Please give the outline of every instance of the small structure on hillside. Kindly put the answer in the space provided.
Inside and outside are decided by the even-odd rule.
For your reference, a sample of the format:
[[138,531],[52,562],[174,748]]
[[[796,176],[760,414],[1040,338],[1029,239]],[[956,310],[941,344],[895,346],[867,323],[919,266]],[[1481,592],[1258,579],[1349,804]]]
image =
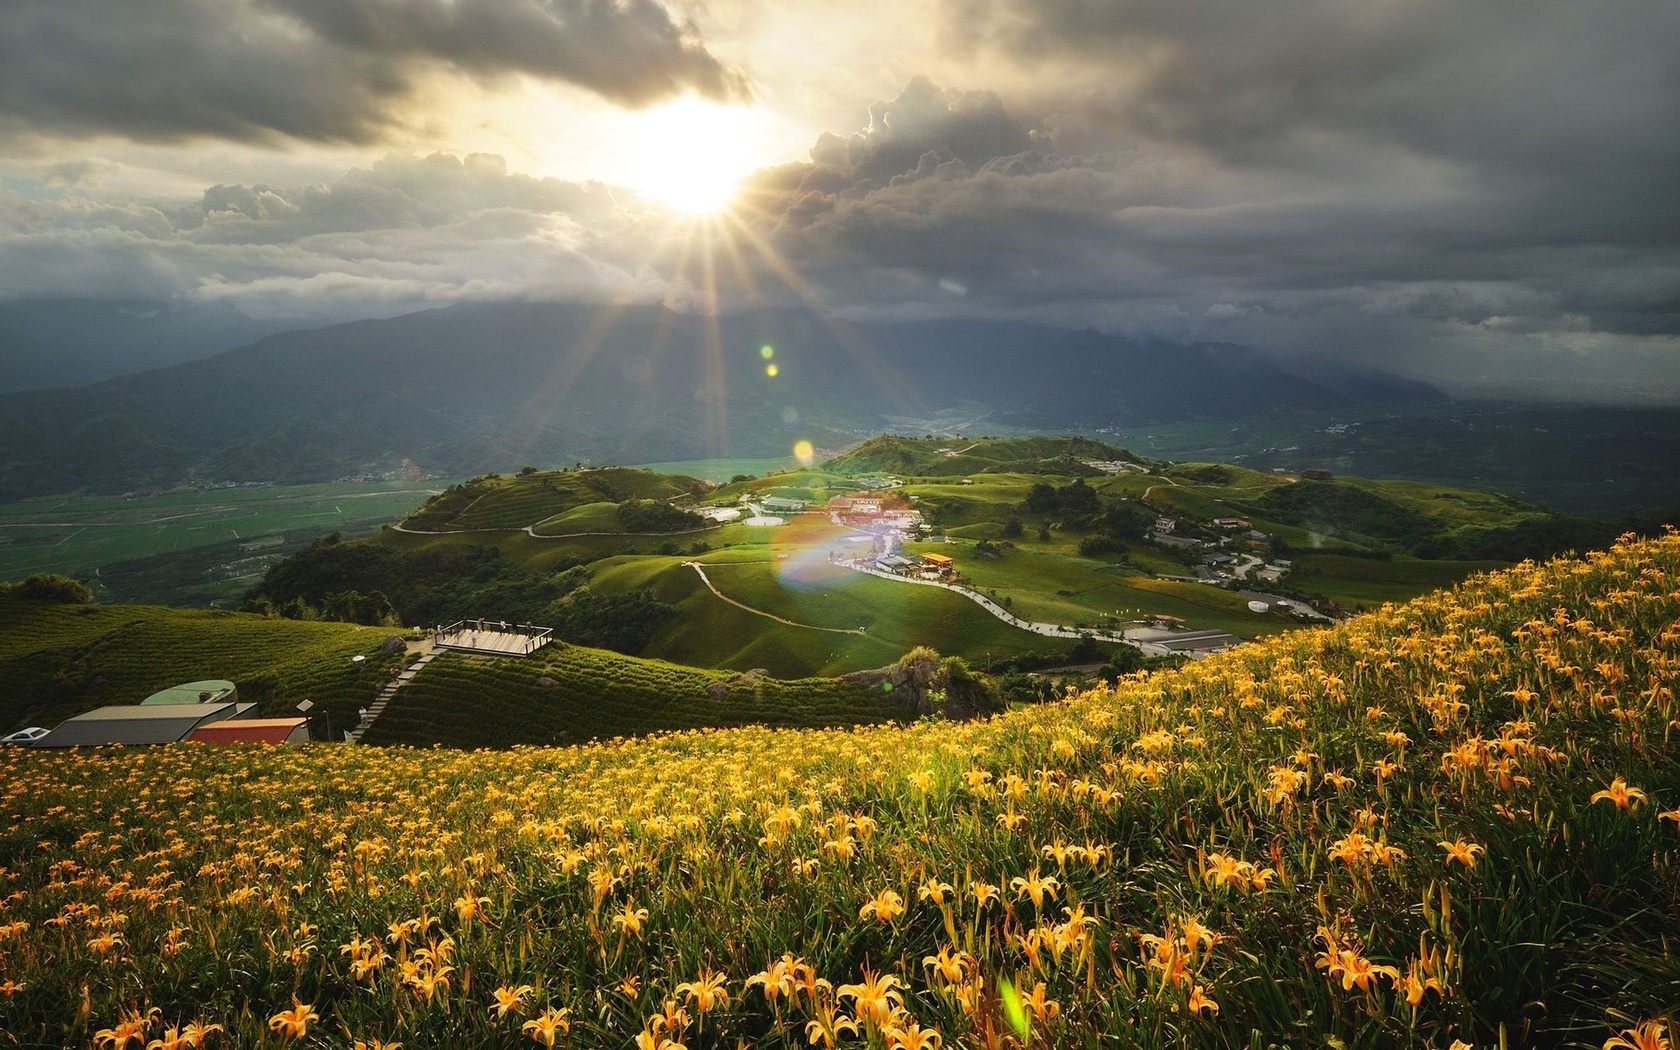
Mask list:
[[172,705],[202,703],[223,703],[237,701],[237,688],[233,682],[225,680],[203,680],[176,685],[157,691],[141,701],[141,705]]
[[768,513],[794,513],[804,510],[806,505],[804,501],[784,497],[770,496],[761,501],[762,509]]
[[928,553],[921,556],[924,567],[942,575],[947,575],[954,570],[954,559],[947,555]]
[[520,624],[477,618],[434,628],[433,644],[439,648],[501,656],[525,656],[535,652],[552,640],[553,628],[528,624]]
[[1333,473],[1328,469],[1321,467],[1315,467],[1304,470],[1301,475],[1303,479],[1311,481],[1324,482],[1328,482],[1334,479]]
[[132,704],[101,707],[67,719],[33,746],[40,747],[84,747],[118,745],[146,745],[179,742],[201,726],[217,722],[254,716],[258,705],[251,703]]
[[308,720],[300,717],[267,719],[251,718],[224,720],[200,726],[188,734],[184,740],[191,742],[222,745],[245,744],[283,745],[305,743],[309,738]]

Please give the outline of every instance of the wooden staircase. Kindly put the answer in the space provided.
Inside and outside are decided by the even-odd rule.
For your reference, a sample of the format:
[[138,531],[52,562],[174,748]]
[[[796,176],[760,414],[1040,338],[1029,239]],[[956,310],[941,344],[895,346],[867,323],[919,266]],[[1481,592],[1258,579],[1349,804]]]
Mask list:
[[393,679],[384,685],[373,702],[367,709],[366,715],[348,735],[348,743],[359,743],[365,733],[384,710],[398,689],[414,679],[421,669],[440,654],[441,650],[432,649],[419,656],[417,660]]

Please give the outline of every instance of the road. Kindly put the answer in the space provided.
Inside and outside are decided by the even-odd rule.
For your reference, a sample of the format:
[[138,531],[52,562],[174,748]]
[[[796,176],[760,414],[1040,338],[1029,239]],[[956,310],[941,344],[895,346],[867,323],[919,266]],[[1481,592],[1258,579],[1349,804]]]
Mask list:
[[954,584],[906,577],[871,568],[852,564],[847,566],[859,572],[896,582],[917,585],[939,587],[966,597],[975,602],[999,619],[1017,628],[1048,637],[1079,639],[1088,636],[1099,641],[1138,646],[1121,634],[1096,630],[1077,630],[1058,624],[1027,621],[1017,617],[983,594]]
[[690,561],[683,564],[694,569],[711,592],[722,601],[748,612],[788,626],[825,632],[858,635],[865,635],[865,630],[858,628],[846,629],[817,626],[795,622],[771,613],[749,606],[722,593],[709,578],[700,563]]

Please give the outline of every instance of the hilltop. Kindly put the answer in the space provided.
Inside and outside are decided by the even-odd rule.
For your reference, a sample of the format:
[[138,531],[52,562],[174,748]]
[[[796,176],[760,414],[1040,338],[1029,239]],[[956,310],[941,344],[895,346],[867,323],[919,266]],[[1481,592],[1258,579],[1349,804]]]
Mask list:
[[845,731],[709,730],[570,748],[469,754],[338,747],[285,751],[181,746],[88,755],[0,751],[0,855],[8,896],[0,1027],[27,1045],[85,1045],[103,1029],[157,1037],[189,1021],[223,1026],[232,1045],[277,1044],[269,1026],[340,1044],[515,1045],[521,1024],[571,1045],[805,1046],[809,1032],[908,1046],[936,1031],[951,1045],[1227,1047],[1267,1041],[1297,1045],[1598,1045],[1620,1033],[1654,1042],[1677,1020],[1673,940],[1680,935],[1680,760],[1666,743],[1680,715],[1672,688],[1680,647],[1680,537],[1670,535],[1573,560],[1521,566],[1319,631],[1282,635],[1202,663],[984,721]]
[[[1192,627],[1249,639],[1299,624],[1284,602],[1314,603],[1328,614],[1416,594],[1509,562],[1608,543],[1618,529],[1494,493],[1423,484],[1348,478],[1320,480],[1217,464],[1176,464],[1146,459],[1116,446],[1077,437],[876,438],[809,468],[705,480],[614,467],[477,477],[438,496],[397,526],[365,540],[321,542],[272,568],[252,595],[262,609],[322,608],[335,593],[379,594],[402,622],[430,624],[483,615],[554,625],[571,640],[681,663],[798,678],[878,668],[920,643],[989,668],[1060,663],[1075,642],[1021,630],[957,593],[864,575],[846,564],[880,522],[839,515],[831,501],[863,496],[922,526],[904,531],[904,555],[952,557],[962,584],[1024,619],[1073,631],[1113,632],[1154,616],[1177,617]],[[743,519],[770,505],[786,507],[782,526],[752,526]]]

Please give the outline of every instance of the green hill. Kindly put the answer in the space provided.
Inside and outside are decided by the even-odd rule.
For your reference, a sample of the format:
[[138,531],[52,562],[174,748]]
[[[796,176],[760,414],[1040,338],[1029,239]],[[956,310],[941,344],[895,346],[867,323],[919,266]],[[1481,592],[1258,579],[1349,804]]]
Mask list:
[[[67,717],[98,706],[139,702],[154,691],[183,682],[215,678],[235,681],[242,700],[259,702],[265,714],[290,715],[299,701],[310,698],[330,712],[335,728],[354,725],[356,709],[372,700],[389,668],[402,661],[402,656],[382,654],[381,646],[397,633],[390,629],[331,623],[278,620],[215,610],[180,610],[149,606],[60,604],[0,597],[0,725],[9,730],[28,725],[53,726]],[[357,654],[368,658],[359,667],[350,659]]]
[[418,531],[441,532],[527,528],[589,505],[604,503],[618,504],[629,500],[666,500],[698,493],[702,487],[695,479],[626,468],[600,468],[584,470],[529,471],[507,476],[493,474],[474,478],[435,496],[403,521],[404,526]]
[[[161,687],[213,677],[235,681],[242,700],[257,701],[264,714],[289,715],[305,697],[326,708],[335,728],[349,728],[388,678],[389,668],[406,664],[410,657],[382,649],[397,631],[344,624],[294,621],[215,611],[59,603],[0,596],[0,733],[31,724],[49,726],[95,706],[138,702]],[[397,693],[364,742],[465,747],[572,742],[674,729],[752,724],[810,727],[843,726],[904,718],[909,712],[889,695],[831,677],[784,681],[754,673],[708,671],[573,645],[553,644],[533,657],[515,660],[446,653]],[[873,667],[892,662],[904,648],[882,647]]]
[[[482,615],[555,625],[571,640],[679,663],[742,671],[760,667],[787,679],[876,668],[921,643],[986,666],[1029,656],[1052,658],[1070,644],[1010,626],[961,595],[864,576],[829,563],[853,550],[856,531],[829,523],[826,504],[835,495],[857,493],[873,474],[890,473],[900,484],[880,494],[920,513],[946,544],[910,550],[953,555],[964,583],[1030,620],[1076,630],[1108,628],[1162,614],[1250,639],[1298,625],[1288,612],[1250,612],[1244,590],[1358,607],[1411,596],[1504,563],[1609,543],[1617,526],[1563,515],[1498,494],[1424,484],[1341,478],[1321,482],[1229,465],[1152,463],[1109,445],[1073,438],[947,440],[884,436],[824,464],[733,481],[711,490],[687,477],[632,470],[550,471],[476,480],[440,496],[403,526],[431,525],[430,535],[389,529],[370,540],[319,544],[271,569],[256,594],[276,609],[300,600],[318,609],[344,589],[387,597],[404,621],[430,623]],[[631,530],[626,507],[640,507],[656,525],[685,507],[773,497],[797,499],[810,509],[779,528],[732,524],[700,530]],[[1212,554],[1240,561],[1251,576],[1219,578],[1204,562]],[[1174,519],[1176,547],[1149,535],[1158,516]],[[1263,579],[1251,573],[1271,561],[1294,566]],[[705,564],[716,593],[684,562]],[[1215,526],[1216,519],[1247,518],[1247,527]]]
[[845,475],[883,473],[930,477],[952,476],[985,472],[1041,473],[1088,476],[1099,472],[1083,467],[1083,461],[1122,461],[1140,463],[1145,461],[1124,449],[1084,437],[964,438],[918,438],[882,436],[873,438],[854,449],[825,463],[826,469]]
[[446,744],[452,747],[502,747],[511,745],[574,743],[669,730],[748,725],[819,728],[882,722],[905,718],[908,712],[885,693],[831,677],[784,681],[757,674],[714,672],[572,645],[552,644],[530,658],[507,659],[447,653],[400,690],[362,740],[368,744]]
[[327,745],[302,748],[162,747],[79,754],[0,749],[0,867],[7,891],[0,931],[0,1031],[18,1045],[73,1047],[177,1038],[188,1022],[222,1029],[205,1046],[520,1047],[552,1035],[559,1048],[807,1048],[836,1032],[844,1046],[1219,1050],[1242,1048],[1667,1047],[1680,1019],[1680,752],[1673,747],[1680,634],[1680,537],[1668,536],[1553,564],[1523,565],[1323,630],[1284,635],[1207,661],[982,720],[817,731],[703,730],[566,747],[473,752]]

